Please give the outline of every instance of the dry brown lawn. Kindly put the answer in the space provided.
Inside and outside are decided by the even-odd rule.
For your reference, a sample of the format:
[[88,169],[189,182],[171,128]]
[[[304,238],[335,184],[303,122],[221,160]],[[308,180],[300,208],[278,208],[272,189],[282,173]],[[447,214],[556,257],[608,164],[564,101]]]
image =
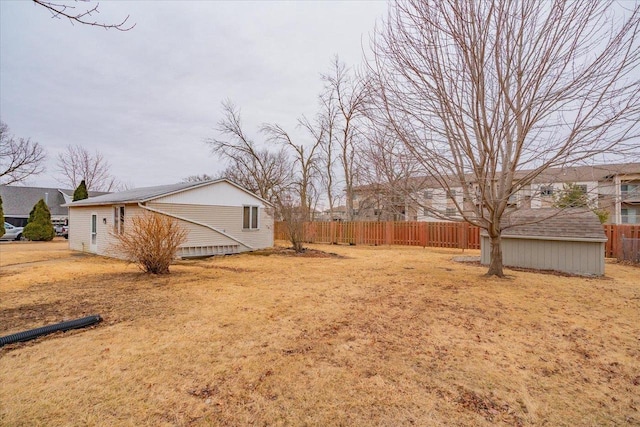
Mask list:
[[67,251],[65,240],[51,243],[0,243],[0,335],[97,313],[105,320],[95,327],[47,336],[25,343],[8,345],[0,349],[0,424],[9,426],[98,425],[162,426],[249,425],[384,425],[536,425],[563,426],[640,425],[640,268],[608,262],[604,279],[589,279],[511,270],[508,279],[484,278],[484,267],[451,261],[461,251],[398,247],[311,246],[343,257],[307,257],[243,255],[178,262],[169,276],[147,276],[124,262]]

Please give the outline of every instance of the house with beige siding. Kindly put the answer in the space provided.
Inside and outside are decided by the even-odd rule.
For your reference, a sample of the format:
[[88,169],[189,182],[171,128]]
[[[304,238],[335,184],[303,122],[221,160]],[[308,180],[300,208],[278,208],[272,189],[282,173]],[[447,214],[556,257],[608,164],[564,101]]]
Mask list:
[[103,255],[118,257],[118,253],[113,250],[115,234],[124,232],[132,218],[145,212],[153,212],[175,218],[188,233],[187,241],[180,247],[178,255],[184,257],[239,253],[273,246],[273,222],[272,207],[268,202],[229,180],[222,179],[210,181],[185,183],[134,189],[86,199],[67,204],[69,211],[69,249]]

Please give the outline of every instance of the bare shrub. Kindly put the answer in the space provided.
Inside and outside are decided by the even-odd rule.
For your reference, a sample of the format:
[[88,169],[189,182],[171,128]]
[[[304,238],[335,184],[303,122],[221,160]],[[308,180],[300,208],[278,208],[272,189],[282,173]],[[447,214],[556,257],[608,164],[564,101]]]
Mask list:
[[304,252],[305,230],[305,222],[308,221],[308,210],[307,208],[292,204],[290,200],[287,202],[281,202],[279,205],[281,216],[286,228],[287,236],[295,252],[299,253]]
[[178,221],[171,217],[151,212],[146,212],[141,215],[133,217],[123,232],[112,234],[116,240],[112,247],[110,252],[124,257],[134,263],[145,272],[155,274],[168,274],[170,265],[176,257],[179,246],[187,240],[187,231],[181,227]]

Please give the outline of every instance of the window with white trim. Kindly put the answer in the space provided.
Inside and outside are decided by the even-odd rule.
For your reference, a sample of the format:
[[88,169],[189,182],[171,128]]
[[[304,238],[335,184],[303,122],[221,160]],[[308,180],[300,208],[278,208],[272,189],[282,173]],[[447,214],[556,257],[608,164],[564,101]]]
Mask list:
[[255,230],[259,229],[259,223],[258,219],[259,215],[259,210],[258,206],[243,206],[243,229],[248,230]]
[[125,212],[125,206],[114,206],[114,227],[113,232],[116,234],[121,234],[124,232]]

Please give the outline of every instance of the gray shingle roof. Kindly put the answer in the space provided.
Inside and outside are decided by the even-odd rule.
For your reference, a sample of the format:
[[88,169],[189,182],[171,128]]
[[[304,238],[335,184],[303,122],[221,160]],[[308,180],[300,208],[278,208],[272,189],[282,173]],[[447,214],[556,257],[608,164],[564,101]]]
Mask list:
[[562,168],[551,168],[546,170],[533,181],[539,183],[564,182],[602,181],[616,175],[635,174],[640,173],[640,163],[625,163],[623,164],[614,164],[570,167]]
[[[3,207],[4,215],[8,217],[27,217],[35,204],[41,199],[45,200],[53,216],[66,216],[68,213],[68,208],[64,206],[66,201],[62,193],[66,194],[72,198],[74,190],[53,188],[20,186],[0,185],[0,195],[3,201]],[[90,191],[89,196],[98,196],[109,193]]]
[[596,214],[583,208],[558,209],[554,208],[541,208],[539,209],[525,209],[517,210],[504,217],[501,223],[503,237],[544,237],[558,239],[589,239],[607,241],[603,227]]
[[79,206],[124,203],[136,203],[179,191],[198,186],[215,181],[208,181],[206,182],[196,182],[182,183],[149,187],[143,187],[114,193],[69,203],[68,206]]

